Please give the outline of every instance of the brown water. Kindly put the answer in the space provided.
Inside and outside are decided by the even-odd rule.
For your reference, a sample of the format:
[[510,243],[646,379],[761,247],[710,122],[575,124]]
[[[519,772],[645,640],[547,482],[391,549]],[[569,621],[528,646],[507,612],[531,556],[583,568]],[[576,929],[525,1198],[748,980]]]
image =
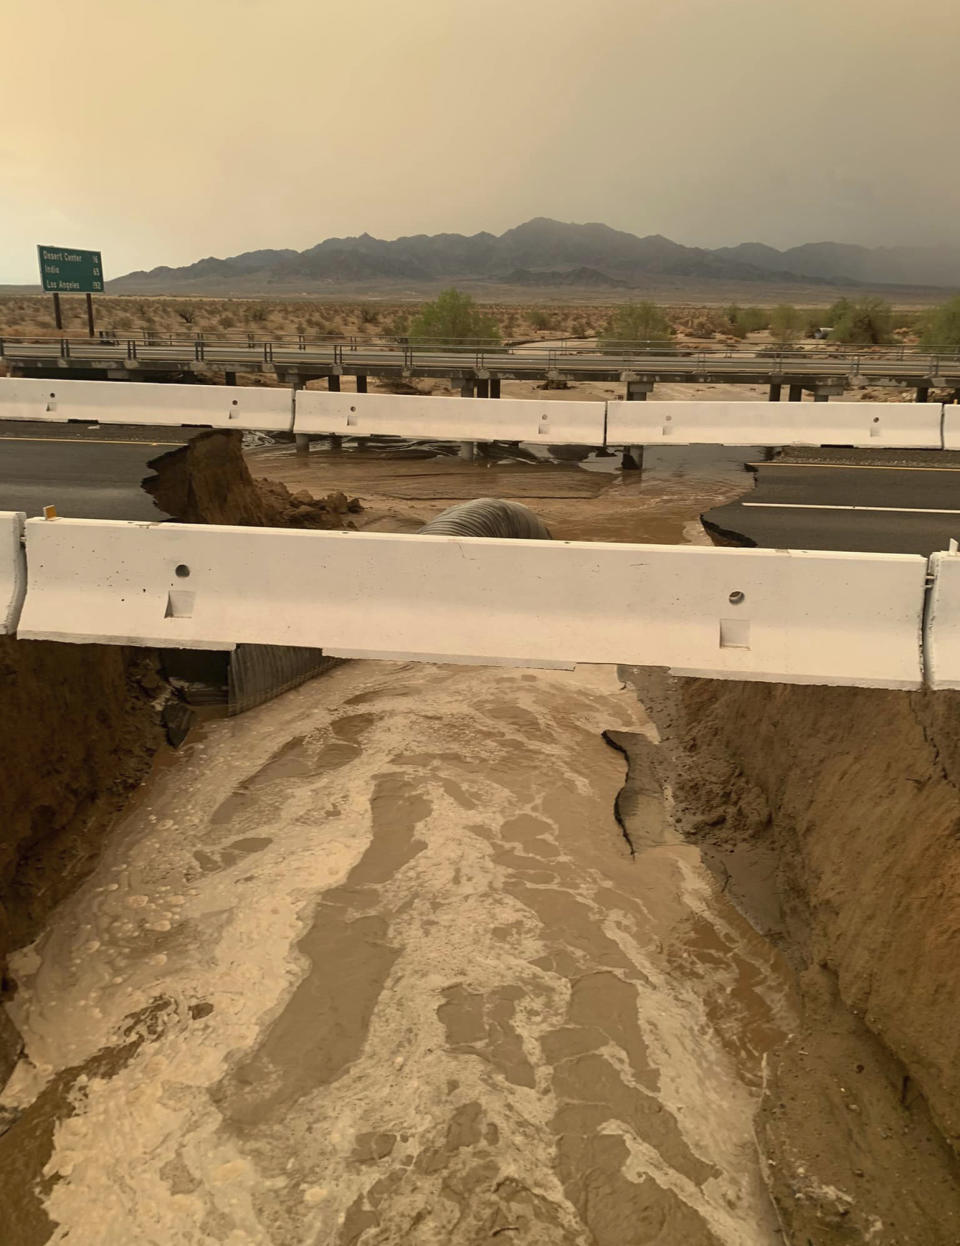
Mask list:
[[765,1246],[778,1240],[760,1175],[752,1127],[764,1052],[792,1021],[783,977],[767,946],[727,903],[697,854],[673,833],[668,793],[648,795],[649,823],[633,859],[612,813],[626,765],[601,739],[603,729],[654,734],[634,696],[608,667],[556,673],[354,662],[242,718],[213,723],[152,781],[87,884],[55,913],[47,933],[14,961],[22,987],[11,1007],[29,1051],[3,1102],[27,1110],[16,1157],[0,1152],[1,1240],[82,1244],[471,1244],[485,1242]]
[[620,457],[591,453],[580,462],[556,460],[537,447],[543,457],[533,463],[503,458],[463,462],[448,451],[437,455],[420,443],[409,451],[419,457],[406,459],[401,448],[355,449],[348,443],[342,451],[332,452],[319,443],[306,458],[298,458],[290,446],[275,446],[249,451],[247,457],[252,475],[281,481],[294,491],[304,489],[318,496],[336,489],[360,498],[366,510],[354,518],[366,530],[413,531],[455,502],[486,495],[523,502],[545,521],[556,539],[660,543],[706,540],[699,522],[700,512],[733,499],[753,487],[753,477],[743,465],[763,453],[754,449],[701,446],[646,448],[643,472],[619,471]]

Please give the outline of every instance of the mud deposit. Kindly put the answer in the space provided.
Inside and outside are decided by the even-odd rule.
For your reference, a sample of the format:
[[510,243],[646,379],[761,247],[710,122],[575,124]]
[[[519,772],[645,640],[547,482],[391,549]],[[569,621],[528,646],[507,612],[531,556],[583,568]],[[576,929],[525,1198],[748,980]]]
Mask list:
[[290,446],[280,445],[248,450],[246,457],[252,473],[297,491],[336,491],[363,499],[364,513],[356,517],[357,526],[365,530],[413,531],[455,502],[486,496],[521,501],[545,522],[555,539],[667,543],[709,541],[699,523],[700,512],[730,501],[754,487],[753,475],[743,467],[752,451],[719,447],[647,448],[643,471],[620,471],[620,454],[598,454],[587,447],[556,447],[552,458],[544,447],[486,446],[474,462],[460,461],[447,446],[412,445],[405,448],[394,442],[370,442],[364,449],[345,441],[342,450],[332,451],[319,444],[306,457],[298,457]]
[[3,1100],[17,1120],[0,1139],[0,1241],[23,1243],[374,1243],[763,1244],[779,1240],[752,1131],[765,1054],[795,1025],[786,966],[723,896],[720,884],[673,828],[668,797],[631,779],[634,856],[613,813],[627,768],[602,731],[657,738],[632,692],[607,667],[569,673],[352,663],[244,718],[211,723],[156,778],[124,821],[94,875],[55,912],[46,933],[14,961],[21,988],[11,1006],[28,1048]]

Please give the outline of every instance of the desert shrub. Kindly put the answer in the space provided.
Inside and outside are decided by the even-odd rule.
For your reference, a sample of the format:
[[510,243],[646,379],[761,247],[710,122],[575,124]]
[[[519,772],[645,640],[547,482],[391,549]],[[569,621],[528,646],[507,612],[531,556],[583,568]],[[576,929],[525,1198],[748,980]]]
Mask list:
[[834,316],[831,339],[849,344],[866,345],[881,344],[890,341],[892,329],[892,308],[884,299],[868,297],[856,302],[842,300],[843,307],[837,305],[831,311]]
[[435,301],[425,305],[410,326],[409,336],[412,341],[419,342],[442,339],[458,339],[480,343],[499,343],[500,337],[498,327],[494,318],[481,310],[470,296],[453,288],[442,292]]
[[823,326],[836,326],[839,320],[847,315],[852,307],[851,301],[845,297],[843,297],[830,306],[824,314]]
[[672,329],[661,309],[651,302],[628,303],[618,307],[608,321],[600,338],[601,349],[615,349],[618,344],[626,343],[661,342],[669,339]]
[[927,312],[919,319],[920,341],[924,347],[932,349],[960,349],[960,296],[956,296],[945,303]]
[[770,313],[769,325],[774,341],[781,346],[787,345],[796,339],[802,327],[802,317],[797,308],[791,305],[777,305]]
[[389,320],[384,324],[383,328],[387,336],[395,338],[401,338],[406,336],[409,326],[409,316],[402,312],[398,312]]
[[820,307],[800,309],[802,334],[807,337],[814,337],[820,329],[828,325],[828,310]]

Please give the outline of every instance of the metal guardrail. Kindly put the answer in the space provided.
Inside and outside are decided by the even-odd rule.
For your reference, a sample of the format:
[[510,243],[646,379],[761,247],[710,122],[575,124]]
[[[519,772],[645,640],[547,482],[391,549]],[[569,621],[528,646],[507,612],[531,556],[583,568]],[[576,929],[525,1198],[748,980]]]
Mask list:
[[568,340],[496,344],[468,339],[442,339],[413,343],[401,339],[292,335],[261,337],[251,333],[219,336],[142,333],[117,335],[102,331],[98,338],[37,335],[0,337],[0,358],[20,359],[56,357],[64,359],[158,359],[154,352],[165,351],[168,359],[204,362],[217,352],[234,352],[256,364],[273,364],[276,352],[329,353],[329,362],[335,366],[350,365],[352,355],[384,353],[396,355],[398,365],[407,368],[442,357],[456,356],[459,364],[469,362],[479,370],[500,365],[507,358],[561,370],[565,363],[579,362],[641,368],[652,361],[684,361],[694,370],[720,363],[742,363],[773,372],[788,372],[808,365],[831,366],[852,376],[860,375],[866,366],[905,365],[932,376],[944,371],[960,372],[960,351],[932,352],[909,346],[852,348],[760,347],[733,346],[723,343],[688,346],[676,341],[605,344],[602,348],[579,341]]

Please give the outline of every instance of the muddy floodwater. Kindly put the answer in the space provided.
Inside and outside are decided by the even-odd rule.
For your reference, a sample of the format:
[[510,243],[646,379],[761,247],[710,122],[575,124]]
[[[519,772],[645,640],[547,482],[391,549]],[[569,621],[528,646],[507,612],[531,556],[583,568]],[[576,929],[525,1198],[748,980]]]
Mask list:
[[20,988],[10,1007],[28,1052],[2,1098],[7,1117],[22,1113],[16,1154],[0,1145],[3,1242],[114,1246],[119,1243],[340,1246],[503,1242],[611,1246],[772,1246],[779,1238],[758,1163],[753,1127],[764,1053],[792,1024],[786,978],[769,947],[732,908],[694,849],[672,830],[669,792],[646,802],[633,856],[613,813],[626,761],[601,738],[605,730],[656,736],[635,696],[608,667],[536,671],[352,662],[244,717],[210,723],[146,783],[90,880],[54,913],[47,932],[12,962]]
[[699,523],[699,514],[753,489],[754,478],[744,463],[765,457],[762,448],[702,446],[646,447],[642,471],[621,471],[621,454],[576,447],[518,447],[486,447],[472,463],[457,459],[454,447],[382,441],[359,447],[347,440],[340,451],[331,451],[322,440],[306,456],[298,457],[291,445],[272,445],[251,450],[246,456],[251,473],[319,496],[335,489],[362,499],[364,510],[353,518],[362,530],[413,531],[455,502],[488,495],[521,502],[543,519],[556,539],[652,543],[709,542]]

